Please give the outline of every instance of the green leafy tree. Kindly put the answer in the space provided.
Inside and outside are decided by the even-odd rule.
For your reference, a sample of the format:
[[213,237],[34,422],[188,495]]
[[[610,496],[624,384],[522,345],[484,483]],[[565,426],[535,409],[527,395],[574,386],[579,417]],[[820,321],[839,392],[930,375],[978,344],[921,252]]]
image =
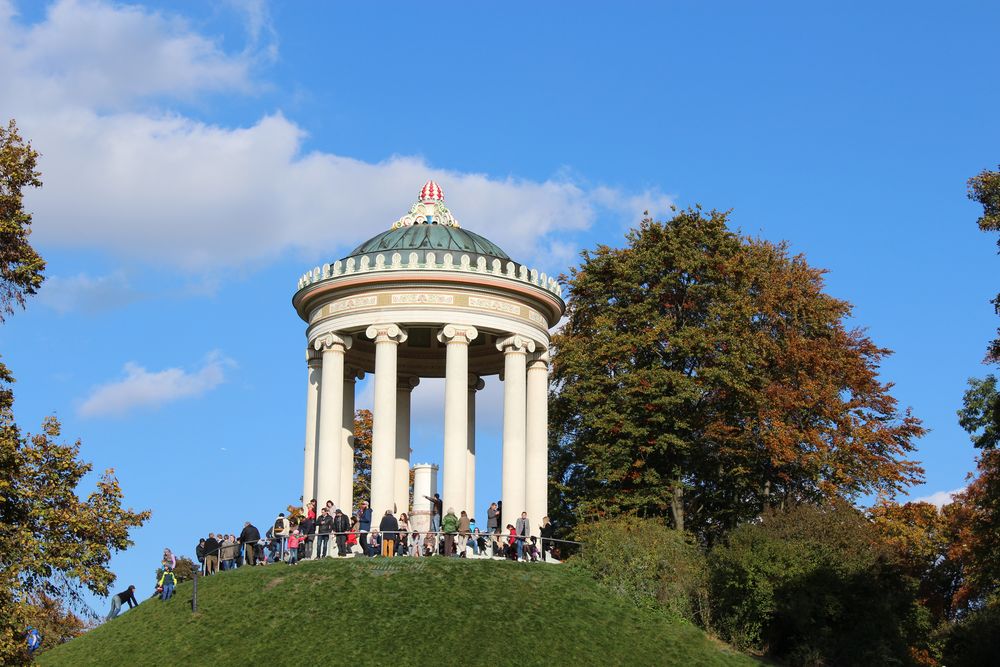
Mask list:
[[851,505],[839,501],[824,507],[806,504],[780,511],[767,511],[759,522],[744,524],[732,531],[710,554],[713,625],[726,640],[743,649],[763,652],[788,665],[902,665],[918,663],[927,653],[926,640],[930,627],[929,615],[917,604],[916,583],[897,565],[872,523]]
[[1000,396],[998,392],[996,376],[992,374],[983,379],[970,378],[968,382],[969,386],[963,397],[963,407],[958,411],[959,423],[964,430],[969,433],[975,448],[986,450],[995,449],[1000,443]]
[[695,209],[680,211],[664,223],[647,219],[628,234],[626,248],[601,247],[582,253],[582,264],[568,276],[569,300],[567,324],[553,339],[554,394],[552,403],[554,491],[576,517],[634,512],[642,516],[670,515],[673,525],[711,539],[771,506],[872,493],[892,494],[921,477],[922,470],[906,457],[924,430],[910,412],[900,412],[887,384],[878,381],[879,364],[889,351],[874,344],[862,331],[845,326],[852,306],[823,292],[823,272],[788,254],[786,246],[743,237],[727,228],[728,213]]
[[12,314],[14,305],[24,306],[26,296],[35,294],[43,281],[44,261],[29,243],[31,216],[23,207],[23,190],[28,187],[41,187],[40,173],[36,169],[38,154],[20,135],[14,120],[10,120],[6,128],[0,126],[0,322],[4,321],[6,315]]
[[[84,477],[92,471],[92,465],[79,459],[80,443],[59,444],[60,424],[53,416],[44,420],[38,434],[22,433],[13,416],[13,375],[0,363],[0,561],[0,665],[27,664],[31,660],[25,649],[24,628],[55,600],[62,604],[82,606],[83,591],[105,596],[115,579],[108,566],[113,553],[131,546],[130,531],[146,522],[151,513],[122,508],[122,491],[111,469],[96,479],[96,488],[83,499],[76,493]],[[0,319],[12,313],[14,304],[24,306],[26,296],[34,294],[41,283],[44,263],[28,243],[31,217],[23,208],[22,189],[41,185],[35,166],[37,155],[20,136],[13,121],[0,134]]]

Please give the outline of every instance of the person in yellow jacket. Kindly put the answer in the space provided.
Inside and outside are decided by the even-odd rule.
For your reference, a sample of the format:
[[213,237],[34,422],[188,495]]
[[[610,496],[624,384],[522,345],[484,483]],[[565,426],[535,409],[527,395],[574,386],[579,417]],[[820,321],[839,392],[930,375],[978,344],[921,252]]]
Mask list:
[[172,597],[176,583],[176,577],[172,569],[173,568],[165,568],[158,582],[158,586],[161,591],[161,600],[165,601]]

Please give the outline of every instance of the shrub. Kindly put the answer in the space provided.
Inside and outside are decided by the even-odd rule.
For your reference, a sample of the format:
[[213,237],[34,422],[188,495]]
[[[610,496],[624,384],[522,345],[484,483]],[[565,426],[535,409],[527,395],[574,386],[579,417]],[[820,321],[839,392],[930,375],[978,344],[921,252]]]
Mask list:
[[917,659],[914,647],[923,644],[930,626],[928,613],[916,603],[915,586],[888,557],[874,528],[860,512],[845,503],[830,507],[800,506],[786,512],[767,513],[759,523],[743,525],[731,532],[725,543],[713,549],[709,559],[714,624],[722,636],[740,649],[762,651],[793,665],[856,664],[911,664]]
[[576,526],[575,538],[583,543],[580,552],[571,562],[583,567],[597,579],[617,593],[643,606],[660,608],[675,616],[708,626],[707,570],[704,556],[688,535],[668,527],[662,521],[627,516]]
[[1000,652],[1000,604],[995,604],[969,613],[959,621],[949,626],[944,633],[943,663],[949,667],[971,667],[981,665],[995,664]]

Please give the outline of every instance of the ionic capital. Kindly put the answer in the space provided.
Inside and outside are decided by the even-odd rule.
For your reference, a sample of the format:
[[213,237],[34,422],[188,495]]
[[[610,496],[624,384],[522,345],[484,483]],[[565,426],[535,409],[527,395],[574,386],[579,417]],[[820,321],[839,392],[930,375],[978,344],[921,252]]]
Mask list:
[[321,368],[322,360],[321,354],[311,347],[307,347],[306,352],[306,356],[307,366],[310,368]]
[[407,333],[400,327],[395,323],[390,324],[370,325],[365,332],[367,337],[373,340],[376,344],[389,342],[397,344],[405,342],[408,337]]
[[529,356],[527,360],[527,370],[543,370],[547,371],[549,367],[550,361],[548,350],[539,350],[539,351]]
[[420,378],[415,376],[399,376],[397,384],[397,389],[401,391],[412,391],[420,382]]
[[469,377],[469,391],[472,392],[478,391],[484,389],[485,385],[484,380],[478,375],[470,372]]
[[536,345],[534,341],[528,338],[518,335],[514,335],[503,339],[499,339],[496,344],[497,349],[507,354],[514,353],[534,353]]
[[478,337],[478,331],[474,326],[462,325],[448,324],[436,335],[440,343],[463,343],[467,344]]
[[352,346],[352,340],[351,336],[330,332],[318,336],[313,342],[313,346],[318,352],[335,351],[344,352]]

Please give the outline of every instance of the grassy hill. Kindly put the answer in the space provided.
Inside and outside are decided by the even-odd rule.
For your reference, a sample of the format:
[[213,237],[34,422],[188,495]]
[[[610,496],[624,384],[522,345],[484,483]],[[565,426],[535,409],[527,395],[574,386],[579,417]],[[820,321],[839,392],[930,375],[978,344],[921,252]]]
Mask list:
[[608,593],[585,573],[568,566],[435,558],[419,558],[334,560],[242,569],[199,580],[199,612],[191,613],[191,582],[180,585],[172,601],[150,600],[77,639],[37,656],[40,665],[288,665],[307,664],[440,665],[751,665],[757,662],[713,643],[698,628],[668,619],[657,611],[641,609]]

